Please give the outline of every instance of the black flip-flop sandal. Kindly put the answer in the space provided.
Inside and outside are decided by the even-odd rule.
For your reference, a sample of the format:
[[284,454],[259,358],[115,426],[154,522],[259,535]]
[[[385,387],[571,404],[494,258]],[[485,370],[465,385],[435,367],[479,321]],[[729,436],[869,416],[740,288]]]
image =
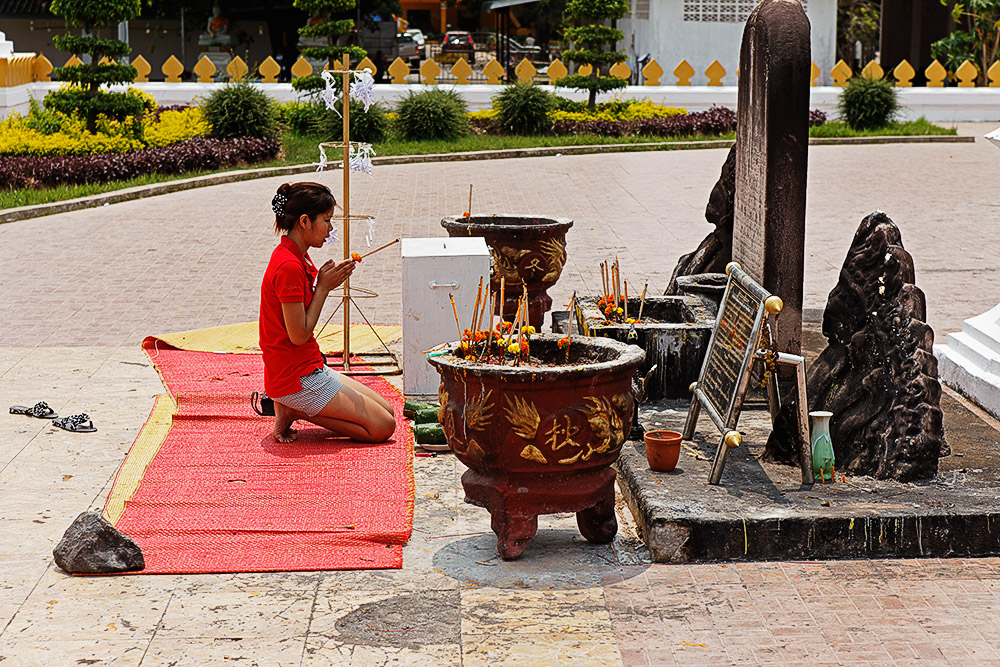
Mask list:
[[93,425],[92,421],[86,413],[79,414],[53,420],[53,425],[71,432],[83,433],[96,432],[97,430]]
[[49,405],[44,401],[40,401],[31,407],[19,406],[10,406],[9,410],[10,414],[19,414],[44,419],[54,419],[59,415],[51,409]]
[[256,392],[252,392],[251,397],[251,406],[255,413],[261,416],[275,416],[275,411],[273,399],[269,398],[266,393]]

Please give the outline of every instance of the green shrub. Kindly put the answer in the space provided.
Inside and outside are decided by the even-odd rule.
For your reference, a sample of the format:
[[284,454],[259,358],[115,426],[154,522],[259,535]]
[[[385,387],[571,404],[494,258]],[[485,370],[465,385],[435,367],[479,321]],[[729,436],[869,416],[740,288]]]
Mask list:
[[414,140],[431,139],[453,139],[468,133],[468,127],[466,115],[467,105],[460,95],[453,91],[434,88],[423,92],[409,95],[399,102],[397,109],[397,126],[400,134],[406,139]]
[[[372,104],[366,112],[362,103],[356,100],[350,100],[350,140],[355,141],[373,143],[384,141],[388,133],[390,122],[383,106],[379,103]],[[343,140],[343,120],[340,114],[342,107],[342,100],[338,99],[335,105],[337,113],[327,110],[317,123],[318,134],[324,138],[328,137],[338,140]]]
[[275,139],[279,136],[279,117],[276,103],[267,95],[251,84],[244,82],[228,83],[214,92],[202,103],[200,107],[205,118],[212,127],[212,136],[219,138],[252,137]]
[[[279,106],[279,115],[281,123],[298,136],[318,138],[322,140],[333,141],[342,139],[343,121],[340,112],[343,102],[338,99],[336,103],[336,112],[329,110],[323,102],[289,102]],[[390,121],[383,106],[378,103],[373,104],[366,113],[361,102],[352,99],[350,106],[350,132],[352,141],[375,143],[384,141],[389,131]]]
[[611,19],[612,24],[629,13],[629,2],[625,0],[567,0],[565,13],[572,25],[563,29],[564,37],[573,47],[562,52],[563,61],[579,65],[590,65],[592,69],[589,76],[577,74],[559,79],[555,85],[588,91],[588,111],[594,111],[596,106],[596,95],[625,87],[628,81],[610,76],[610,68],[616,63],[628,61],[626,53],[613,50],[624,37],[624,33],[616,28],[604,25],[605,20]]
[[859,130],[873,129],[884,126],[892,120],[899,108],[897,88],[890,81],[883,79],[875,80],[857,76],[852,78],[841,93],[838,104],[840,119],[847,123],[852,129]]
[[54,134],[62,130],[64,126],[68,124],[69,117],[67,115],[52,109],[47,109],[38,104],[34,98],[30,98],[29,103],[29,111],[24,122],[25,126],[41,134],[46,136]]
[[314,136],[316,132],[316,127],[328,109],[320,102],[316,101],[303,102],[291,101],[278,105],[278,114],[280,123],[290,131],[299,136]]
[[534,135],[542,133],[549,128],[548,113],[555,105],[555,96],[541,87],[529,84],[515,83],[504,88],[502,92],[492,98],[493,106],[498,112],[495,120],[505,132],[517,135]]
[[586,102],[582,101],[575,101],[561,96],[557,96],[553,111],[560,111],[577,113],[588,112],[588,106]]
[[142,102],[134,96],[101,89],[104,84],[129,83],[135,79],[138,71],[132,66],[103,61],[104,58],[119,59],[132,51],[129,45],[116,39],[103,39],[96,36],[102,28],[111,28],[121,22],[139,17],[141,8],[140,0],[53,0],[50,9],[52,13],[63,18],[67,28],[83,29],[84,36],[68,34],[53,36],[54,47],[71,54],[89,55],[92,63],[54,68],[52,73],[53,79],[66,81],[73,85],[51,93],[45,99],[46,106],[68,115],[79,115],[86,119],[88,132],[95,132],[98,115],[121,121],[130,116],[136,117],[142,115]]

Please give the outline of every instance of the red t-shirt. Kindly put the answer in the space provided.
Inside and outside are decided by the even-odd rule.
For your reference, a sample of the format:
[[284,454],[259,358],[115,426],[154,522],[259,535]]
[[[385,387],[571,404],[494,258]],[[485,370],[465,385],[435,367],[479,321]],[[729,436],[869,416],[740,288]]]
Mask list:
[[287,334],[281,303],[303,302],[304,308],[308,308],[313,296],[313,287],[318,271],[307,254],[303,255],[295,243],[287,237],[283,237],[274,251],[262,281],[259,320],[259,340],[264,366],[264,388],[269,397],[280,397],[303,390],[299,378],[324,365],[324,359],[314,335],[303,345],[294,345]]

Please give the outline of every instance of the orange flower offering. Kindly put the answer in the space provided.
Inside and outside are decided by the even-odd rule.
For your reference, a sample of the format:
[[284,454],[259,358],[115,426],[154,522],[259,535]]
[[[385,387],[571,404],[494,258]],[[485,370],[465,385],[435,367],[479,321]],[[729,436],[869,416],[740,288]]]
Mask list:
[[362,256],[358,253],[354,252],[356,253],[351,253],[351,258],[354,262],[359,263],[362,261]]
[[557,344],[559,349],[567,348],[570,344],[570,339],[567,335],[567,337],[560,338]]

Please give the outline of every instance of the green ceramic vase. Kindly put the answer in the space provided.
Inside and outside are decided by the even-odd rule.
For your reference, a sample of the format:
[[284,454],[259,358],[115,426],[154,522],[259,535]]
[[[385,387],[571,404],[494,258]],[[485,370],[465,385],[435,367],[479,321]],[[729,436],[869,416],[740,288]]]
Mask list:
[[835,463],[835,457],[829,429],[830,419],[833,413],[826,411],[814,411],[809,413],[811,420],[811,443],[814,480],[823,482],[832,481]]

